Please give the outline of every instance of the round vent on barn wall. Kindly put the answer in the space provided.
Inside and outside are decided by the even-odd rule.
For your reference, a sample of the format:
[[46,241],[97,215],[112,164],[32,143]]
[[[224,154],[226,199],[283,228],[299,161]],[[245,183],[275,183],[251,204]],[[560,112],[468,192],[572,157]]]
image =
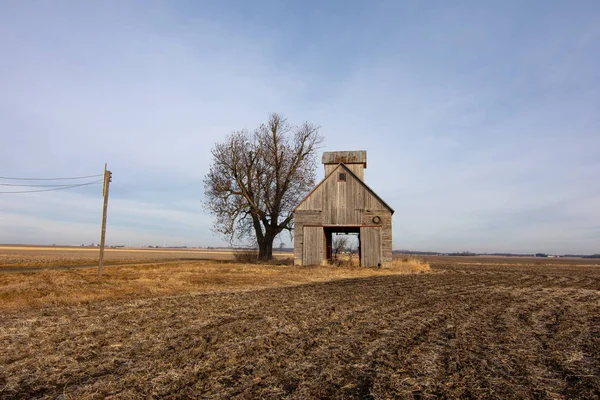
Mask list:
[[381,217],[377,216],[375,216],[372,218],[372,222],[376,224],[380,224],[381,222]]

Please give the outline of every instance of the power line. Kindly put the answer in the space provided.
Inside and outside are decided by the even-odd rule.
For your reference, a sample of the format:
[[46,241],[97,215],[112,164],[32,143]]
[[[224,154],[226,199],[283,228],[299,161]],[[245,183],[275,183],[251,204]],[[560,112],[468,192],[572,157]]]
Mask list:
[[0,186],[19,187],[59,187],[68,186],[70,185],[62,184],[16,184],[0,183]]
[[28,178],[6,177],[0,177],[0,179],[9,180],[35,180],[39,181],[60,180],[68,180],[85,179],[90,178],[99,177],[103,176],[103,174],[100,174],[96,175],[82,176],[76,177],[54,178]]
[[46,189],[31,190],[25,191],[16,191],[0,192],[0,194],[5,194],[24,193],[43,192],[48,191],[52,191],[68,189],[95,184],[101,183],[103,181],[102,179],[91,182],[85,183],[72,185],[64,186],[56,188]]

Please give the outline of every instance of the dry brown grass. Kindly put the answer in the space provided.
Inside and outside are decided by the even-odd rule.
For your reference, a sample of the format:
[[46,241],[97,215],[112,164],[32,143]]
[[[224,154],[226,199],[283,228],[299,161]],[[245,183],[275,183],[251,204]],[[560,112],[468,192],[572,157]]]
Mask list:
[[[0,246],[0,268],[45,267],[79,266],[97,264],[99,255],[99,249],[95,247],[13,246]],[[152,262],[172,260],[232,260],[234,255],[233,251],[216,249],[160,249],[138,248],[106,248],[104,258],[106,266],[125,263],[133,263]],[[289,257],[291,253],[281,253],[277,252],[274,257],[279,258]]]
[[332,265],[340,267],[359,267],[360,262],[358,254],[338,254],[333,256]]
[[256,264],[238,264],[230,262],[206,261],[183,261],[147,265],[113,266],[104,268],[101,282],[97,282],[97,268],[87,268],[68,270],[44,270],[37,272],[0,274],[0,309],[15,309],[57,304],[72,304],[108,298],[138,298],[195,292],[241,291],[332,280],[407,273],[406,270],[329,267],[303,267]]
[[[325,267],[301,267],[277,265],[290,263],[286,253],[277,253],[277,260],[267,264],[194,259],[210,257],[230,259],[247,253],[216,250],[182,249],[107,249],[102,282],[97,282],[97,268],[65,269],[61,267],[77,267],[94,265],[97,259],[98,248],[20,247],[0,246],[0,267],[5,267],[0,275],[0,309],[4,310],[37,307],[56,304],[73,304],[111,298],[138,298],[196,292],[241,291],[332,280],[373,276],[422,272],[428,269],[428,265],[422,264],[415,258],[395,260],[393,267],[388,269],[375,269],[359,268],[357,256],[342,256],[336,265]],[[48,268],[34,272],[36,268]]]
[[423,259],[419,257],[410,255],[411,256],[406,256],[394,257],[392,264],[391,269],[404,273],[422,273],[427,272],[431,270],[430,264]]
[[[404,274],[424,273],[431,270],[430,264],[420,257],[411,255],[403,255],[399,256],[394,256],[392,263],[390,266],[383,268],[392,271],[395,273]],[[338,254],[332,264],[332,265],[340,267],[353,268],[359,267],[360,262],[358,254]]]

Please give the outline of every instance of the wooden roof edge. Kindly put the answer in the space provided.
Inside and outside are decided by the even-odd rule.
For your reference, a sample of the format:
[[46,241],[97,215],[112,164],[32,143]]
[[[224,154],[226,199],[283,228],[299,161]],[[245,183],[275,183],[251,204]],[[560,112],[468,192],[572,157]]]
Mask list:
[[341,164],[338,164],[338,167],[335,168],[328,174],[310,191],[298,204],[292,211],[293,214],[299,206],[306,201],[306,199],[312,195],[325,181],[325,180],[335,172],[339,166]]
[[[388,205],[381,197],[362,180],[351,171],[347,166],[342,163],[338,164],[341,165],[356,179],[373,195],[387,208],[391,211],[391,215],[395,212],[393,208]],[[338,169],[336,168],[335,167],[334,171]]]
[[323,152],[322,157],[322,164],[329,165],[336,165],[342,163],[346,165],[351,164],[362,164],[364,168],[367,168],[367,154],[366,150],[354,150],[352,151],[339,151]]
[[310,197],[329,177],[337,171],[340,166],[341,166],[363,185],[367,190],[381,202],[384,206],[390,210],[391,214],[392,214],[396,211],[391,207],[372,189],[362,180],[355,174],[343,163],[339,163],[336,168],[335,168],[320,181],[298,204],[292,211],[293,214],[300,205],[306,201],[308,197]]

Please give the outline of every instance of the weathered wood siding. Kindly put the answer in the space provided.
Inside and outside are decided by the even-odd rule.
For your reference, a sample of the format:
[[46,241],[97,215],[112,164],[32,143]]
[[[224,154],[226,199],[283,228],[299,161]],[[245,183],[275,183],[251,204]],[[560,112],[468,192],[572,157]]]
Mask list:
[[324,260],[324,231],[322,227],[304,227],[304,232],[303,261],[303,265],[321,265]]
[[381,228],[377,227],[361,227],[360,230],[361,260],[361,266],[368,267],[376,267],[382,265],[381,254]]
[[[364,168],[362,164],[345,164],[345,166],[355,174],[360,180],[364,181]],[[339,164],[329,164],[325,165],[325,176],[327,176],[337,168]]]
[[347,165],[352,164],[361,164],[365,169],[367,165],[367,156],[366,151],[362,150],[356,151],[346,151],[324,152],[322,156],[322,163],[326,165],[329,164],[338,164],[343,163]]
[[[338,166],[339,168],[334,174],[330,175],[297,207],[295,217],[301,214],[299,211],[310,210],[322,210],[322,218],[321,223],[328,225],[361,225],[363,213],[367,210],[372,211],[384,211],[389,212],[388,208],[362,184],[362,182],[351,175],[347,173],[345,166]],[[341,171],[346,173],[346,182],[342,182],[338,181],[338,175]]]
[[[364,242],[362,227],[370,227],[379,231],[377,248],[379,249],[375,265],[375,256],[368,254],[363,254],[370,266],[381,264],[383,267],[392,263],[392,211],[371,191],[356,177],[348,173],[350,169],[345,165],[336,165],[332,174],[328,175],[296,209],[294,213],[295,234],[294,239],[294,259],[296,265],[311,265],[317,257],[324,258],[324,245],[320,245],[321,256],[314,256],[310,251],[304,250],[308,246],[313,246],[311,238],[306,238],[306,228],[321,228],[320,238],[324,236],[322,227],[349,226],[361,227],[361,242]],[[338,181],[339,172],[346,172],[346,182]],[[366,231],[369,236],[366,243],[374,243],[372,231]],[[373,217],[380,217],[379,223],[373,222]]]
[[388,210],[383,211],[374,209],[364,211],[363,216],[362,225],[369,225],[374,226],[373,219],[376,215],[381,218],[381,222],[376,226],[379,226],[381,230],[381,260],[382,266],[387,266],[391,265],[392,259],[392,213]]
[[303,259],[304,251],[303,253],[304,241],[304,229],[305,225],[322,226],[322,212],[319,210],[304,210],[294,212],[294,261],[295,265],[303,265]]

